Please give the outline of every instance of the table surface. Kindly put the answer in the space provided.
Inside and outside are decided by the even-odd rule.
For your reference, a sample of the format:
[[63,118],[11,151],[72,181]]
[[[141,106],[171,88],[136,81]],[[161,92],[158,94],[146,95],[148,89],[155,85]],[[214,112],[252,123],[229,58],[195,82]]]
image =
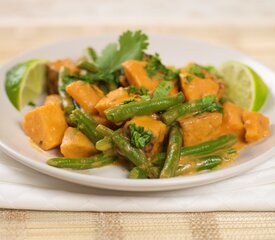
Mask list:
[[[275,239],[275,212],[221,212],[199,213],[107,213],[85,212],[63,212],[16,210],[1,209],[0,214],[0,240],[21,239],[90,239],[91,235],[95,239],[135,239],[139,238],[152,239]],[[254,24],[244,23],[237,24],[231,23],[213,23],[201,24],[189,22],[170,25],[146,24],[132,25],[134,29],[142,29],[147,32],[170,34],[194,38],[225,45],[235,48],[262,62],[271,68],[275,69],[275,21]],[[0,26],[0,64],[29,49],[37,47],[59,40],[80,36],[114,32],[120,32],[132,26],[120,24],[96,24],[91,23],[82,25],[75,24],[71,25],[65,24],[37,25],[33,24],[24,26],[6,25]]]

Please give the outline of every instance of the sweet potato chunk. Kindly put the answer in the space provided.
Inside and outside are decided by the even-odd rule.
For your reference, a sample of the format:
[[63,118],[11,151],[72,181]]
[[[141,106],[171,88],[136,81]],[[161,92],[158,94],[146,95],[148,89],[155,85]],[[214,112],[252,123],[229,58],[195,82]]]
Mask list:
[[48,150],[60,145],[65,131],[68,126],[65,120],[64,114],[59,104],[46,104],[48,105],[41,106],[36,108],[25,115],[22,125],[24,130],[29,137],[40,147],[45,150]]
[[88,113],[96,113],[95,106],[100,99],[104,97],[104,94],[97,86],[91,85],[85,82],[81,81],[75,81],[66,86],[66,90],[71,97],[76,100],[77,103]]
[[104,114],[104,110],[118,105],[126,100],[131,98],[127,91],[123,88],[121,87],[119,88],[114,90],[110,92],[104,97],[98,101],[98,102],[95,106],[96,110],[98,111],[101,116],[105,116]]
[[154,117],[148,116],[137,116],[132,119],[125,124],[124,128],[127,129],[128,125],[132,123],[136,123],[136,126],[140,126],[144,127],[145,132],[146,131],[150,130],[153,134],[153,138],[151,139],[150,143],[147,144],[144,149],[147,156],[147,157],[151,157],[158,153],[161,149],[162,144],[167,132],[167,126],[162,122],[153,118]]
[[64,156],[65,157],[72,157],[70,158],[79,157],[88,157],[96,153],[96,150],[94,144],[81,132],[77,129],[76,128],[68,127],[65,132],[60,148],[61,152]]
[[212,77],[207,71],[203,70],[204,78],[199,77],[195,75],[191,74],[186,70],[192,66],[192,62],[185,67],[181,69],[180,78],[180,82],[181,88],[185,96],[187,101],[195,99],[198,99],[208,95],[219,96],[220,94],[220,87],[219,82]]
[[[153,92],[158,85],[163,80],[159,79],[151,78],[149,77],[145,68],[146,64],[147,64],[145,61],[129,60],[122,64],[126,77],[130,84],[131,85],[138,87],[145,87],[149,92]],[[172,95],[177,93],[178,91],[176,85],[173,89],[172,87],[170,94]]]
[[61,99],[59,95],[57,94],[53,94],[46,96],[44,103],[44,105],[49,104],[57,104],[61,106]]
[[223,113],[224,111],[223,120],[223,128],[224,132],[237,134],[240,138],[243,138],[244,136],[244,125],[242,117],[244,110],[240,107],[230,102],[225,102],[223,105]]
[[190,146],[195,145],[201,143],[205,141],[211,140],[219,136],[222,124],[222,114],[217,112],[209,113],[207,112],[200,115],[193,117],[185,118],[183,117],[179,119],[179,122],[183,132],[183,140],[184,146]]
[[60,68],[63,67],[63,66],[68,68],[70,73],[72,74],[76,74],[80,71],[79,70],[71,60],[67,58],[68,59],[63,59],[49,62],[47,65],[47,90],[48,94],[57,94],[58,92],[58,77]]
[[263,138],[268,136],[270,133],[269,123],[269,119],[260,113],[256,112],[245,112],[243,113],[243,117],[245,132],[245,138],[246,142],[251,143],[259,140]]

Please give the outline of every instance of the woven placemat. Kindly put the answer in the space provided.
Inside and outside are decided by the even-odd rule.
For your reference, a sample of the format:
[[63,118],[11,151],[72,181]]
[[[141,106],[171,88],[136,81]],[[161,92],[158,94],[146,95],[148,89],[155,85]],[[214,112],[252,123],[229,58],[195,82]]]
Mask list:
[[275,239],[275,212],[221,212],[199,213],[173,213],[169,214],[153,213],[115,213],[61,212],[51,212],[8,210],[2,210],[0,213],[0,240],[43,239],[51,239],[68,240],[73,239],[77,240],[92,239],[112,239],[123,240],[138,239],[155,240],[170,239],[174,240],[181,239],[201,239],[205,240],[224,239],[253,239],[257,240],[262,239]]

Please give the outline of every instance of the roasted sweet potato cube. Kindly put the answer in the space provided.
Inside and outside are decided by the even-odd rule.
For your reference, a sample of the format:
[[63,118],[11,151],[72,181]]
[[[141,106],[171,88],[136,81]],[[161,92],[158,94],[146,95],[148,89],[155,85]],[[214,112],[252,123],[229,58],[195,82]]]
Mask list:
[[153,156],[161,150],[161,147],[163,143],[163,141],[167,133],[167,126],[162,122],[153,118],[152,116],[137,116],[132,119],[126,123],[124,127],[126,131],[129,124],[133,123],[144,128],[145,131],[151,131],[153,135],[153,137],[150,142],[145,147],[145,152],[148,158]]
[[251,143],[259,140],[263,138],[268,136],[270,134],[269,119],[260,113],[256,112],[245,112],[243,113],[243,117],[245,132],[245,138],[246,142]]
[[96,153],[96,150],[94,144],[81,132],[77,129],[76,128],[68,127],[65,132],[60,148],[61,152],[64,156],[65,157],[77,158],[78,157],[88,157]]
[[109,92],[106,96],[99,100],[95,106],[96,110],[98,111],[101,116],[105,116],[104,114],[104,110],[118,105],[126,100],[131,98],[127,91],[123,88],[121,87],[119,88]]
[[182,129],[183,133],[183,140],[184,146],[190,146],[195,145],[201,143],[205,141],[211,140],[219,136],[222,124],[222,114],[217,112],[209,113],[207,112],[200,115],[193,117],[186,117],[188,118],[183,117],[178,120]]
[[242,108],[230,102],[225,102],[223,105],[223,127],[224,131],[230,133],[234,133],[238,135],[241,139],[244,137],[244,125],[242,116],[244,111]]
[[48,150],[60,145],[65,131],[68,126],[65,119],[64,114],[59,104],[48,104],[36,108],[33,110],[25,114],[23,122],[23,126],[24,130],[29,137],[40,147],[45,150]]
[[104,93],[96,86],[95,85],[91,85],[83,81],[75,81],[66,86],[66,90],[71,97],[88,113],[94,113],[96,112],[95,107],[99,100],[104,97]]
[[[149,77],[145,68],[145,67],[147,63],[146,61],[128,60],[122,64],[126,77],[130,84],[130,85],[138,87],[145,87],[149,92],[153,92],[160,82],[164,80],[160,79],[151,78]],[[178,91],[177,86],[176,86],[171,89],[170,94],[172,95],[177,93]],[[176,81],[172,82],[175,83],[175,82]]]
[[57,104],[61,106],[61,100],[60,95],[56,94],[53,94],[46,96],[44,103],[44,105],[49,104]]
[[221,92],[220,91],[220,84],[217,79],[205,70],[203,68],[201,71],[204,77],[200,77],[196,75],[189,73],[188,70],[193,64],[192,62],[185,67],[181,69],[180,77],[180,81],[181,89],[183,92],[187,101],[193,100],[194,99],[198,99],[208,95],[219,96],[220,96]]

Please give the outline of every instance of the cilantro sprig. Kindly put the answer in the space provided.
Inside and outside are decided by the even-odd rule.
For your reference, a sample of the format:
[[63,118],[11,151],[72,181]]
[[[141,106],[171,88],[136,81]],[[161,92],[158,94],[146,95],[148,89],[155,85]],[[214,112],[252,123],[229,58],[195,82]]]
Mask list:
[[153,136],[153,133],[150,131],[145,131],[143,126],[138,126],[134,123],[132,123],[128,125],[129,134],[130,138],[130,141],[132,145],[138,148],[144,148],[151,140]]
[[186,69],[187,72],[201,78],[204,78],[205,76],[203,72],[202,71],[203,68],[197,64],[194,64],[194,62],[191,66]]
[[145,67],[146,70],[149,77],[151,78],[153,77],[157,79],[163,79],[168,81],[170,80],[177,79],[179,74],[179,70],[172,70],[168,68],[164,65],[162,64],[160,56],[157,52],[155,55],[151,56],[148,62]]

